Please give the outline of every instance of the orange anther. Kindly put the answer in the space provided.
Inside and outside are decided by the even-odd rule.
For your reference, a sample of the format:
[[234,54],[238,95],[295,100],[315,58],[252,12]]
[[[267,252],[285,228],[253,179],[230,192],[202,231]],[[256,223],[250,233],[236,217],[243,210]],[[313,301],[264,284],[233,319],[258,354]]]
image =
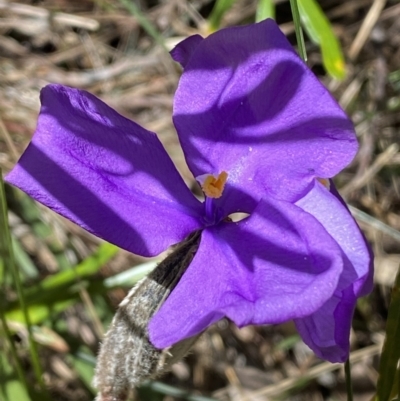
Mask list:
[[212,175],[207,175],[202,184],[202,188],[206,196],[210,197],[211,198],[218,198],[222,195],[226,181],[227,181],[228,174],[224,171],[219,174],[217,178]]
[[329,190],[330,188],[330,183],[329,179],[321,178],[317,178],[318,181]]

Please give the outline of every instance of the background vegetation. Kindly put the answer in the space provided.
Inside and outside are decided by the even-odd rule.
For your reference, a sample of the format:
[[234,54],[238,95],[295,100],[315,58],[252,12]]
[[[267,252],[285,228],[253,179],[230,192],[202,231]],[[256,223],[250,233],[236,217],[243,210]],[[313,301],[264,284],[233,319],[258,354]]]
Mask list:
[[[249,23],[272,14],[293,43],[297,44],[289,0],[228,0],[215,2],[210,0],[40,0],[9,2],[0,0],[0,166],[4,173],[12,168],[34,131],[39,107],[39,89],[48,83],[56,82],[89,90],[123,114],[158,134],[189,186],[194,184],[183,158],[171,120],[171,106],[180,71],[167,52],[178,41],[194,33],[206,34],[221,27]],[[154,266],[154,262],[129,254],[97,239],[33,201],[21,192],[5,186],[8,214],[2,193],[0,212],[0,319],[0,401],[48,400],[65,401],[94,399],[91,382],[98,345],[118,304],[132,285]],[[335,180],[373,247],[376,258],[375,290],[372,295],[360,301],[355,316],[352,334],[352,380],[355,401],[370,400],[375,393],[391,293],[400,260],[400,68],[400,3],[394,0],[323,0],[319,1],[299,0],[300,11],[306,34],[305,46],[309,65],[338,100],[354,122],[360,143],[360,151],[353,164]],[[220,400],[245,401],[277,399],[298,400],[342,400],[346,398],[343,366],[319,361],[299,339],[292,323],[271,327],[247,327],[240,330],[224,319],[208,330],[197,343],[191,354],[159,382],[150,383],[137,390],[135,397],[142,400],[172,400],[178,398],[199,401],[209,397]],[[389,316],[390,337],[381,367],[380,400],[399,397],[399,375],[396,371],[400,353],[399,304],[399,282]],[[12,235],[6,230],[7,216]]]

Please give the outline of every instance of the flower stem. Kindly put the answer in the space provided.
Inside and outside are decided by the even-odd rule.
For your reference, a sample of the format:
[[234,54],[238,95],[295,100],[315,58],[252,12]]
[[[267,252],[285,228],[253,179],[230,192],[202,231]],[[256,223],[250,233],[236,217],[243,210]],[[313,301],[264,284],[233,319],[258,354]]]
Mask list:
[[346,387],[347,397],[347,401],[353,401],[353,394],[351,377],[351,373],[350,360],[348,359],[345,363],[344,367],[345,369]]
[[303,32],[301,27],[300,14],[297,2],[297,0],[290,0],[290,2],[292,13],[294,23],[295,27],[296,38],[298,46],[298,51],[300,56],[305,62],[307,61],[307,57],[304,39]]

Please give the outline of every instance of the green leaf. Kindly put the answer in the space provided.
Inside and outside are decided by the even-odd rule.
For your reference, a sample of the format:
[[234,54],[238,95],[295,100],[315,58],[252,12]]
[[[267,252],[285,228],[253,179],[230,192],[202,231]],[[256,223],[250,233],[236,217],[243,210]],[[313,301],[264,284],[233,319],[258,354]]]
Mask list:
[[340,44],[333,31],[329,21],[320,7],[316,0],[298,0],[300,14],[303,26],[311,40],[320,46],[322,54],[323,64],[328,73],[334,78],[340,80],[344,79],[346,75],[346,71],[344,59]]
[[270,18],[274,19],[275,17],[275,3],[271,0],[259,0],[257,5],[256,14],[256,22],[257,22]]
[[399,345],[400,331],[400,268],[399,268],[392,291],[391,302],[389,308],[386,329],[386,336],[381,358],[379,369],[379,377],[377,385],[376,401],[387,401],[391,399],[391,395],[392,389],[396,391],[398,390],[393,388],[396,385],[396,376],[397,368],[400,358],[400,349]]

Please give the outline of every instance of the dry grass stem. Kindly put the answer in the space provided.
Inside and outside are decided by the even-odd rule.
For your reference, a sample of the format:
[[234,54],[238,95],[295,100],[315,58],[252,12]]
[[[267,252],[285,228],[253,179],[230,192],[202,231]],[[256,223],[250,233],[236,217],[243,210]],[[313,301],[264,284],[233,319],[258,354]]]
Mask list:
[[348,55],[353,62],[358,56],[365,43],[368,39],[386,4],[387,0],[374,0],[372,5],[359,30],[349,50]]

